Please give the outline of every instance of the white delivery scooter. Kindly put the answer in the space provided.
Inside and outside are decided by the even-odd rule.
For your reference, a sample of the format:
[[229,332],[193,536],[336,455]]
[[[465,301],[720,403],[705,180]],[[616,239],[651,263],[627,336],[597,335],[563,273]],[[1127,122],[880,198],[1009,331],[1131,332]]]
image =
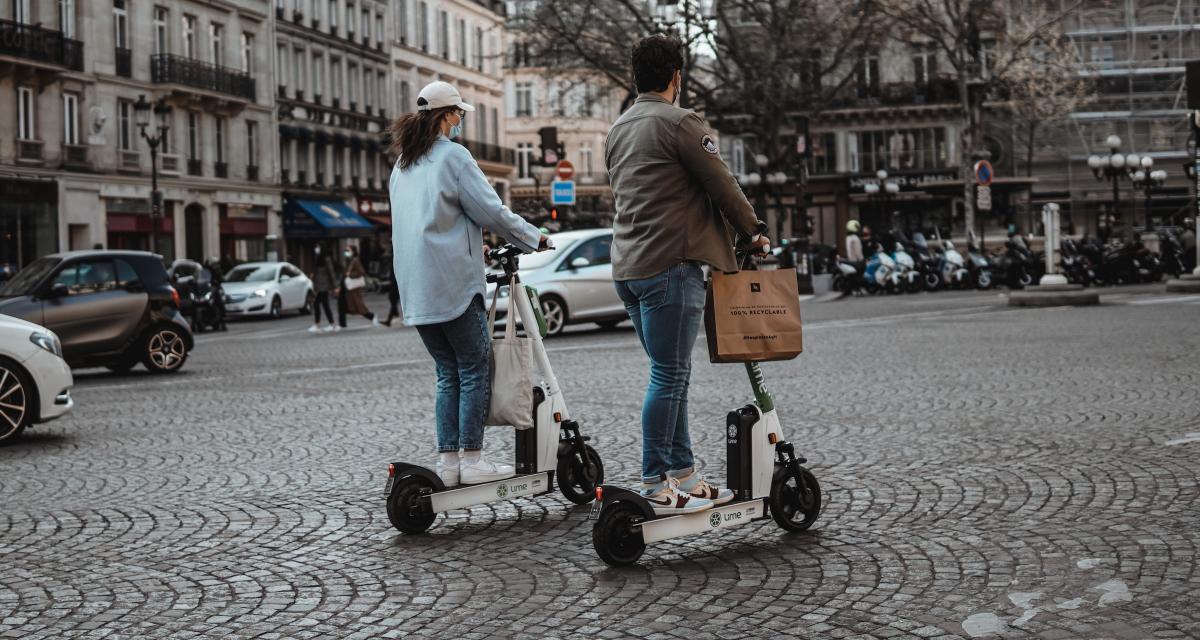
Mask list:
[[411,463],[395,462],[388,465],[388,477],[385,490],[388,517],[393,526],[401,532],[412,534],[424,532],[433,524],[437,513],[477,505],[542,494],[551,491],[555,480],[565,498],[577,504],[585,504],[594,498],[596,488],[603,482],[604,470],[600,457],[590,445],[584,444],[591,438],[580,435],[579,424],[571,418],[543,344],[546,324],[541,314],[530,301],[536,299],[536,292],[521,284],[517,276],[520,249],[512,245],[506,245],[491,254],[505,272],[488,276],[488,281],[498,284],[511,282],[509,310],[515,309],[532,343],[534,362],[542,376],[542,381],[534,386],[534,427],[517,431],[515,447],[515,476],[508,479],[447,489],[433,469]]
[[[745,365],[756,400],[728,414],[726,423],[728,488],[734,492],[734,501],[707,510],[681,515],[657,516],[651,504],[636,491],[609,485],[597,488],[593,513],[599,512],[593,527],[593,546],[602,560],[613,567],[635,563],[644,551],[646,544],[673,538],[740,526],[767,517],[768,511],[779,526],[789,531],[804,531],[813,525],[821,510],[823,496],[815,475],[802,465],[807,460],[796,455],[793,445],[783,440],[780,421],[771,394],[767,391],[759,364],[752,362]],[[743,268],[753,268],[752,257],[742,255]]]

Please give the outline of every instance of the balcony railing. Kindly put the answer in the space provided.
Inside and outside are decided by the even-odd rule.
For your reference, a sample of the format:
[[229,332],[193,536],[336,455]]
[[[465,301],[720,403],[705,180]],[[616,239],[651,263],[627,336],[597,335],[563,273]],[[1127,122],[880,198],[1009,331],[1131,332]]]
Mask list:
[[189,175],[200,176],[202,175],[202,162],[197,159],[189,159],[187,162],[187,171]]
[[37,140],[18,140],[18,160],[27,161],[39,162],[43,160],[43,141]]
[[87,145],[64,144],[64,165],[71,168],[91,168],[91,164],[89,156],[90,147]]
[[135,172],[140,171],[140,153],[136,151],[126,150],[119,151],[119,169],[123,171],[128,171]]
[[151,59],[152,81],[156,83],[175,83],[200,89],[223,93],[253,101],[255,96],[255,80],[247,73],[233,69],[195,60],[172,54],[155,54]]
[[215,162],[214,165],[214,173],[215,177],[220,178],[228,178],[228,164],[224,162]]
[[179,175],[181,163],[182,158],[176,154],[164,154],[159,155],[160,166],[159,171],[165,174],[170,174]]
[[62,66],[70,70],[83,71],[83,42],[65,37],[61,32],[7,20],[0,19],[0,55],[8,55],[39,62]]
[[116,75],[128,78],[132,76],[132,52],[130,49],[117,47],[115,50],[115,69]]
[[465,140],[459,139],[458,142],[469,149],[476,160],[486,161],[491,162],[514,166],[516,165],[516,153],[514,149],[501,147],[497,145],[471,140]]

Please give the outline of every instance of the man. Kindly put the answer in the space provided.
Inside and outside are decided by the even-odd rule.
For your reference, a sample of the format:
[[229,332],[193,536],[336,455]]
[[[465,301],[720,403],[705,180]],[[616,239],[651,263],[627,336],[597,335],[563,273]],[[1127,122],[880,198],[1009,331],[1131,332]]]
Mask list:
[[660,515],[696,512],[732,500],[732,492],[711,487],[695,469],[688,429],[687,401],[692,349],[700,327],[705,299],[703,264],[728,272],[738,270],[728,226],[744,237],[752,237],[759,249],[768,243],[756,235],[758,222],[753,209],[720,156],[713,134],[696,113],[674,106],[681,87],[682,45],[673,38],[657,34],[641,41],[632,52],[633,77],[639,94],[634,104],[618,118],[608,134],[605,159],[615,199],[614,239],[611,250],[615,285],[651,363],[650,378],[642,409],[643,450],[642,493]]
[[863,248],[861,239],[858,234],[860,230],[860,224],[858,220],[850,220],[846,226],[847,234],[845,238],[845,260],[858,266],[864,262]]

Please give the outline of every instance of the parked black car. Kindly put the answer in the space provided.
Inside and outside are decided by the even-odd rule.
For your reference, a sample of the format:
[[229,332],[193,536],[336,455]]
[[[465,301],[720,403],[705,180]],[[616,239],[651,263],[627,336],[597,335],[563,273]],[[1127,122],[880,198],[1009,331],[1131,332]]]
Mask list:
[[128,251],[76,251],[45,256],[29,264],[0,288],[0,312],[48,327],[58,335],[62,343],[64,360],[73,367],[105,366],[115,371],[127,371],[141,362],[152,372],[165,373],[179,371],[195,344],[187,321],[179,313],[179,295],[170,284],[160,256],[148,252]]

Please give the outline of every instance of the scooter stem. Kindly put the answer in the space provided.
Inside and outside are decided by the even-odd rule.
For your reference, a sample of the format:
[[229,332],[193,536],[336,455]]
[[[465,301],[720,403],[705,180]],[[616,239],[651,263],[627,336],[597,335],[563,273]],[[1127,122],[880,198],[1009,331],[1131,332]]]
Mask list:
[[756,402],[762,412],[765,413],[772,411],[774,407],[772,396],[765,386],[765,380],[758,362],[747,362],[745,365],[756,400]]

